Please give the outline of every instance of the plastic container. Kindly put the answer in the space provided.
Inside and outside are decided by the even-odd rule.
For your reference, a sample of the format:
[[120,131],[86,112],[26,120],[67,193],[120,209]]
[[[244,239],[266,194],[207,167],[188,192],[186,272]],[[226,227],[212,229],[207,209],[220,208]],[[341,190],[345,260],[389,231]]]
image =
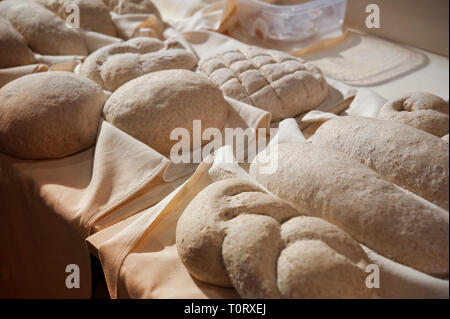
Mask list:
[[280,5],[270,3],[257,0],[238,0],[237,5],[237,13],[242,31],[256,40],[270,42],[290,42],[292,43],[304,41],[330,32],[342,28],[346,10],[347,0],[315,0],[293,5]]

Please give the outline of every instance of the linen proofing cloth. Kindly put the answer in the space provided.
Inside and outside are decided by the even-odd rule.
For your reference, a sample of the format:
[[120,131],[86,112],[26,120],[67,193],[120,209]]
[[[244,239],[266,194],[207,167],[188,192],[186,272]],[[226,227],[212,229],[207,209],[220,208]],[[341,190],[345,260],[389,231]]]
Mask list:
[[[96,147],[60,160],[42,161],[21,161],[0,154],[1,170],[0,212],[4,218],[1,224],[1,246],[0,296],[38,297],[90,297],[90,274],[88,253],[84,246],[84,238],[94,231],[100,230],[157,203],[187,178],[185,173],[191,171],[193,167],[173,166],[162,156],[107,123],[102,123]],[[215,50],[244,44],[231,38],[215,32],[206,31],[186,32],[190,29],[205,31],[211,22],[222,29],[228,13],[234,11],[228,6],[222,7],[219,1],[172,1],[155,1],[165,18],[167,10],[161,10],[163,3],[186,18],[179,29],[199,55],[214,54]],[[90,51],[122,40],[86,30],[85,37]],[[66,274],[65,269],[68,264],[77,264],[81,268],[81,289],[67,289],[65,285]],[[332,90],[338,98],[349,103],[356,91],[338,82],[329,81],[336,90]],[[80,57],[64,57],[64,62],[58,57],[38,57],[66,70],[73,70],[72,62],[79,63]],[[324,102],[320,108],[325,111],[341,112],[342,105]],[[168,28],[163,36],[168,37],[180,34],[176,29]],[[198,11],[198,24],[191,16]],[[368,111],[366,107],[358,106],[354,108]],[[260,124],[267,120],[267,116],[263,115]],[[135,27],[134,17],[130,20]],[[70,63],[61,67],[60,63]],[[370,99],[362,99],[366,103]]]
[[[158,155],[157,159],[162,161],[160,166],[147,165],[143,172],[139,161],[146,161],[146,155],[152,159],[156,155],[149,151],[141,151],[134,148],[136,141],[125,137],[123,133],[104,122],[100,131],[97,147],[65,159],[53,161],[21,161],[2,155],[2,185],[16,185],[1,191],[1,210],[3,215],[15,216],[15,220],[6,218],[1,227],[3,238],[13,238],[23,233],[28,234],[23,241],[17,240],[15,246],[7,245],[7,240],[2,240],[2,259],[1,296],[37,297],[90,297],[90,280],[89,257],[83,242],[84,238],[92,232],[98,231],[155,204],[184,181],[188,173],[196,167],[191,165],[171,165]],[[232,127],[252,127],[265,126],[270,120],[266,113],[237,101],[227,99],[232,106],[229,119],[233,122]],[[343,84],[339,89],[330,89],[330,96],[322,106],[326,109],[345,100],[350,101],[355,91]],[[79,264],[82,282],[80,289],[67,289],[65,285],[66,272],[65,267],[69,264]],[[242,43],[216,33],[205,32],[211,40],[201,45],[203,51],[206,47],[212,54],[216,48],[216,39],[228,39],[226,45],[243,45]],[[38,58],[57,62],[56,66],[81,60],[80,57],[70,57],[67,61],[43,56]],[[164,34],[177,36],[177,31],[168,27]],[[124,153],[115,148],[109,149],[118,143],[128,152]],[[147,174],[150,178],[141,185],[139,180]],[[65,235],[71,238],[66,241],[59,239]],[[30,243],[29,236],[36,239]],[[107,161],[109,165],[104,165],[101,161]],[[10,227],[13,222],[17,227]],[[36,267],[28,267],[31,263]],[[31,218],[26,212],[32,213]],[[109,156],[102,156],[106,152]]]
[[[0,226],[0,297],[85,297],[89,297],[91,293],[89,255],[84,239],[93,231],[97,231],[109,226],[159,202],[177,186],[181,184],[183,177],[190,173],[195,167],[174,164],[167,158],[105,121],[101,121],[96,146],[74,155],[60,159],[35,161],[16,159],[0,153],[0,212],[2,219]],[[227,98],[229,109],[226,126],[232,128],[250,129],[268,128],[270,121],[270,114],[247,104]],[[68,264],[75,264],[79,266],[81,279],[79,289],[66,289],[65,280],[68,275],[65,271]]]
[[[153,207],[141,212],[139,217],[135,219],[123,229],[100,246],[99,253],[111,298],[234,298],[238,296],[234,289],[218,287],[198,281],[189,274],[179,258],[176,248],[175,232],[177,221],[190,201],[205,187],[217,180],[236,177],[247,179],[258,184],[234,159],[231,147],[225,146],[201,163],[192,177],[174,191],[162,201]],[[366,247],[362,246],[373,263],[380,267],[380,279],[382,283],[375,295],[382,298],[448,298],[448,281],[433,277],[387,259]],[[277,143],[298,141],[302,143],[305,139],[294,119],[285,119],[280,124],[276,138],[272,139],[266,151],[271,155],[270,148]]]

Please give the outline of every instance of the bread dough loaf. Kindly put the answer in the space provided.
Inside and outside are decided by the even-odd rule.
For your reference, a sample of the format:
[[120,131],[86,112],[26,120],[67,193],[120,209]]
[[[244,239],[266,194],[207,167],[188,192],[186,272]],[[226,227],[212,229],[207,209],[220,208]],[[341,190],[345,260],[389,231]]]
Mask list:
[[382,119],[390,120],[410,125],[414,127],[425,131],[436,136],[441,137],[449,133],[449,104],[441,98],[432,94],[424,92],[417,92],[407,94],[385,104],[380,111],[378,117]]
[[100,0],[32,0],[56,14],[65,21],[67,17],[73,13],[72,11],[66,12],[67,5],[74,5],[78,6],[80,15],[80,27],[89,30],[112,36],[117,36],[115,28],[111,20],[108,7]]
[[439,138],[410,126],[395,122],[366,118],[345,116],[328,121],[318,129],[312,139],[312,143],[319,146],[336,150],[345,154],[364,165],[373,169],[389,181],[421,196],[448,211],[449,207],[449,154],[448,145]]
[[0,89],[0,151],[10,155],[24,159],[43,159],[63,157],[80,151],[94,144],[102,108],[107,97],[101,89],[95,82],[72,73],[55,71],[39,73],[24,76],[9,83]]
[[128,14],[137,13],[137,14],[141,13],[152,14],[156,15],[160,20],[161,18],[160,12],[151,0],[103,0],[104,4],[110,8],[113,11],[119,14]]
[[205,77],[192,71],[182,70],[165,70],[148,74],[137,78],[124,84],[111,95],[104,107],[104,115],[107,121],[139,140],[145,143],[162,154],[168,154],[172,146],[179,141],[170,140],[170,133],[176,128],[188,130],[189,136],[193,137],[193,120],[201,120],[202,133],[207,128],[223,129],[225,123],[229,107],[220,90],[216,88],[212,82]]
[[278,51],[266,50],[254,47],[249,47],[236,50],[229,50],[219,53],[215,56],[200,60],[198,71],[205,74],[219,86],[225,95],[265,110],[271,113],[273,121],[295,116],[315,108],[326,98],[328,91],[328,84],[319,69],[298,58]]
[[1,17],[0,18],[0,68],[5,68],[24,65],[31,64],[35,62],[34,56],[32,52],[28,47],[26,40],[22,36],[21,34],[16,31],[11,23],[7,20]]
[[350,159],[344,154],[328,149],[301,142],[299,143],[283,143],[278,145],[278,152],[274,152],[279,166],[273,174],[265,174],[257,158],[250,168],[250,174],[272,192],[306,214],[322,218],[340,227],[355,239],[383,256],[420,271],[437,276],[447,277],[449,268],[449,213],[411,193],[404,190],[385,180],[376,172]]
[[190,70],[194,68],[197,62],[193,54],[183,48],[181,44],[174,40],[167,40],[164,42],[154,38],[135,38],[125,42],[108,45],[97,50],[88,56],[82,65],[79,73],[97,82],[103,88],[110,91],[114,91],[123,84],[142,75],[152,72],[169,69],[186,69]]
[[14,27],[26,40],[29,46],[33,51],[41,54],[54,55],[88,55],[88,50],[82,35],[77,29],[68,28],[64,20],[45,8],[29,0],[5,0],[0,2],[0,15],[10,21]]
[[359,245],[341,229],[318,218],[301,216],[299,212],[280,199],[265,192],[251,182],[241,179],[229,179],[216,182],[203,189],[189,204],[178,221],[176,231],[177,250],[182,261],[192,276],[199,280],[215,285],[235,288],[242,298],[369,298],[372,290],[365,287],[365,268],[369,260]]

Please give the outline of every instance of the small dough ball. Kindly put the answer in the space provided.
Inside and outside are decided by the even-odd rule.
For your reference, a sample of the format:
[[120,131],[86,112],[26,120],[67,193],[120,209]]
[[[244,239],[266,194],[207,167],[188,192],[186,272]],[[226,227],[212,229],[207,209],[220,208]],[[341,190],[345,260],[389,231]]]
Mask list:
[[0,89],[0,151],[12,156],[24,159],[41,159],[58,158],[73,154],[83,150],[94,144],[103,106],[107,98],[106,94],[95,82],[72,73],[55,71],[32,74],[21,77],[9,83]]
[[[201,120],[202,133],[207,128],[223,129],[227,117],[228,105],[219,89],[207,78],[194,72],[185,70],[165,70],[152,73],[139,77],[124,84],[111,95],[104,107],[104,115],[107,121],[148,145],[162,154],[166,154],[170,152],[172,146],[179,141],[170,140],[170,134],[175,128],[186,129],[191,138],[193,134],[193,120]],[[202,141],[204,145],[208,141]]]
[[15,30],[13,26],[9,21],[5,19],[0,17],[0,48],[1,46],[0,55],[0,68],[5,68],[31,64],[35,62],[34,56],[32,52],[28,47],[26,40],[22,36],[22,35]]

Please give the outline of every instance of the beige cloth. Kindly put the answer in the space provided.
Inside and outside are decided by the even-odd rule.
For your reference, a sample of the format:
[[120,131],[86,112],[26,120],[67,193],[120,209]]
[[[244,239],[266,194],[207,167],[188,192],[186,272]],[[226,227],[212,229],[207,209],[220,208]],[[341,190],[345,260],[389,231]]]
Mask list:
[[[232,149],[226,145],[213,156],[204,160],[191,178],[155,206],[140,213],[140,216],[121,231],[100,246],[99,253],[111,298],[228,298],[237,297],[235,290],[217,287],[200,282],[189,275],[177,254],[175,236],[176,223],[188,203],[205,187],[214,181],[228,178],[237,177],[254,180],[234,161]],[[376,291],[377,297],[392,298],[448,298],[448,281],[432,277],[387,259],[364,247],[368,252],[371,260],[380,267],[381,273],[380,279],[382,288]],[[287,119],[280,123],[277,139],[272,139],[271,144],[293,141],[303,141],[304,138],[294,119]]]
[[[100,127],[97,145],[73,156],[55,160],[29,161],[16,159],[0,154],[1,182],[0,197],[2,220],[0,233],[2,237],[0,250],[1,272],[0,297],[59,297],[90,297],[90,278],[89,255],[83,241],[89,234],[96,221],[113,213],[115,209],[131,198],[161,173],[168,164],[167,160],[151,149],[103,121]],[[80,267],[81,285],[79,289],[67,289],[65,285],[65,267],[69,264],[76,264]]]
[[[0,233],[4,236],[0,248],[2,275],[0,285],[0,296],[9,297],[90,297],[90,278],[89,255],[83,240],[93,232],[101,230],[118,222],[157,203],[182,183],[198,164],[185,165],[172,164],[170,160],[107,122],[102,120],[99,129],[96,146],[77,154],[57,160],[25,161],[0,154],[1,175],[0,203],[6,203],[2,208],[2,216],[6,220],[0,224]],[[238,101],[227,99],[231,108],[225,125],[235,128],[268,128],[271,114]],[[66,289],[65,284],[65,266],[73,263],[79,265],[82,276],[81,289]],[[22,234],[24,238],[16,241],[20,248],[9,245],[9,238],[16,238]],[[18,248],[18,252],[10,251],[13,247]],[[29,261],[33,261],[34,267],[29,267]],[[44,290],[42,280],[47,280]]]
[[[176,214],[158,214],[177,202],[176,211],[203,185],[207,185],[212,176],[237,175],[247,176],[236,164],[224,165],[216,156],[214,164],[203,162],[192,177],[188,176],[196,166],[171,165],[167,158],[107,123],[102,121],[96,146],[77,154],[62,159],[43,161],[23,161],[0,154],[0,208],[3,218],[0,224],[0,297],[90,297],[90,274],[89,257],[83,241],[91,233],[100,231],[136,213],[141,223],[136,222],[101,247],[100,253],[111,294],[116,297],[237,297],[233,289],[218,290],[214,287],[196,282],[190,277],[179,261],[172,242],[174,234],[165,230],[172,228]],[[216,50],[244,44],[229,37],[209,30],[226,30],[233,22],[233,2],[211,1],[153,0],[167,21],[185,20],[164,31],[164,37],[184,35],[183,43],[199,57],[214,54]],[[357,90],[339,82],[330,80],[333,90],[320,110],[339,114],[351,103],[347,112],[375,114],[381,97],[374,95],[371,91]],[[229,101],[234,110],[232,123],[242,127],[265,127],[268,123],[268,116],[253,108],[236,101]],[[79,264],[81,276],[81,289],[67,289],[65,285],[65,267],[69,264]],[[90,52],[107,44],[123,40],[90,32],[84,32]],[[53,65],[54,69],[74,70],[77,58],[70,58]],[[30,69],[11,72],[0,71],[0,87],[2,78],[31,73]],[[305,132],[311,123],[303,124],[300,116],[297,120]],[[221,154],[231,154],[226,146]],[[291,136],[299,139],[295,131]]]

